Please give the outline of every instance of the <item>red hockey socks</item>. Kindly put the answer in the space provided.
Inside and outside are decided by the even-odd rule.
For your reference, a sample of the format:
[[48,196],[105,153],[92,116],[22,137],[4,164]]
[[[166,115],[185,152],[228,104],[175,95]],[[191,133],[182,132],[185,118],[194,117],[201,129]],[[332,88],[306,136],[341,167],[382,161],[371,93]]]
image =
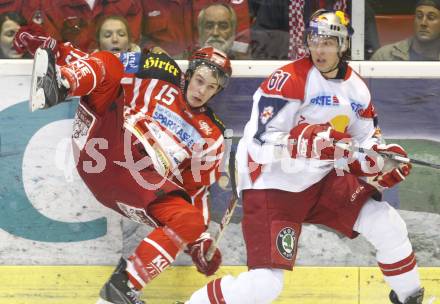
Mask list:
[[127,271],[130,281],[134,286],[138,290],[142,289],[146,284],[152,280],[167,268],[175,259],[180,249],[167,235],[162,228],[157,228],[144,239],[139,245],[132,256],[128,259]]
[[420,280],[415,256],[413,251],[409,256],[401,260],[391,264],[378,262],[378,264],[384,276],[384,279],[390,286],[398,296],[400,301],[403,303],[407,297],[411,296],[415,292],[421,288]]

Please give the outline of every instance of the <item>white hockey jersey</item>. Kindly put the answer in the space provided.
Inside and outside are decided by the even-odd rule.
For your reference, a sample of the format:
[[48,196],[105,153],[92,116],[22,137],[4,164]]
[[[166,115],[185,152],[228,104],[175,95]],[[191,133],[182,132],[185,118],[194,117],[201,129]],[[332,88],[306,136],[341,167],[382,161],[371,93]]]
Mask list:
[[336,130],[349,133],[356,143],[362,147],[369,148],[377,141],[375,137],[375,113],[368,88],[361,78],[347,64],[344,78],[338,79],[326,79],[314,66],[309,58],[304,58],[288,64],[273,72],[260,86],[254,94],[252,111],[250,119],[245,127],[243,136],[239,143],[237,151],[237,168],[239,172],[238,189],[278,189],[293,192],[303,191],[320,180],[334,168],[334,161],[301,158],[291,159],[287,146],[288,135],[291,129],[301,123],[315,124],[330,123]]

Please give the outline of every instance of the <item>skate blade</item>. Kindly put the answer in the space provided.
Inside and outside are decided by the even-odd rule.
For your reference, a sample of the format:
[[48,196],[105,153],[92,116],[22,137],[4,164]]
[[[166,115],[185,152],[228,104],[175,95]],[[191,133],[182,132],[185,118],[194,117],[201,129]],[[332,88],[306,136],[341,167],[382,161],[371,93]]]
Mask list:
[[35,111],[35,110],[44,108],[45,104],[45,96],[43,88],[38,88],[38,81],[42,80],[46,73],[48,64],[48,57],[46,52],[38,48],[35,54],[32,74],[31,85],[31,92],[29,100],[29,107],[31,112]]

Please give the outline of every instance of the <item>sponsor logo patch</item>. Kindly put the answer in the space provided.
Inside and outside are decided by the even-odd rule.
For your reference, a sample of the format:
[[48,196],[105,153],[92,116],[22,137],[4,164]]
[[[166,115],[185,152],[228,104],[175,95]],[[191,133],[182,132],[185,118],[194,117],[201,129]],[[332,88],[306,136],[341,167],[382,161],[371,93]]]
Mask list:
[[88,139],[91,130],[96,120],[95,116],[83,106],[80,104],[75,115],[73,124],[73,128],[72,137],[75,142],[79,148],[79,149],[83,149]]
[[208,136],[212,134],[213,130],[212,129],[206,121],[201,120],[200,122],[199,120],[199,125],[201,130]]
[[363,116],[362,115],[364,111],[363,105],[354,101],[352,101],[351,104],[352,111],[357,115],[357,117]]
[[365,187],[361,185],[360,186],[356,188],[356,189],[352,194],[350,200],[350,202],[354,203],[360,193],[365,189]]
[[175,113],[167,108],[160,105],[157,105],[153,114],[152,118],[160,124],[167,129],[173,134],[178,137],[183,144],[189,148],[192,148],[195,143],[204,144],[205,142],[201,136],[196,129]]
[[339,106],[340,103],[338,97],[335,95],[332,96],[328,95],[321,95],[323,96],[318,96],[311,98],[310,103],[311,104],[317,105],[320,106]]
[[276,244],[278,251],[284,258],[288,260],[292,260],[294,255],[295,255],[295,247],[296,239],[297,237],[294,229],[290,227],[284,227],[278,234],[276,240]]
[[143,64],[143,68],[145,69],[154,68],[160,69],[165,71],[176,76],[179,74],[179,70],[171,61],[165,60],[161,60],[160,58],[152,56],[148,56],[150,57],[146,58]]
[[139,67],[140,55],[142,53],[136,52],[123,52],[125,53],[121,53],[119,58],[123,65],[124,65],[124,69],[126,73],[134,73],[138,72]]
[[129,218],[135,222],[142,224],[146,224],[153,227],[158,227],[158,224],[154,219],[147,215],[146,211],[144,209],[138,208],[125,204],[121,202],[117,202],[117,204],[121,211]]

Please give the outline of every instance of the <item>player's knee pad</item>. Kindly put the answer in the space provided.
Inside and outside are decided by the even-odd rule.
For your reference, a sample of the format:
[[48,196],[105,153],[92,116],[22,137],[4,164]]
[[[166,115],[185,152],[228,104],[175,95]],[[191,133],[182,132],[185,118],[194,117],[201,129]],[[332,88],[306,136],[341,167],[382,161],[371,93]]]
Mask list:
[[283,270],[279,269],[268,269],[263,268],[259,269],[253,269],[247,272],[242,273],[236,278],[229,276],[222,278],[221,283],[221,292],[222,290],[224,300],[229,304],[256,304],[254,303],[261,304],[271,303],[278,297],[282,290],[283,286]]
[[412,251],[411,245],[409,242],[407,229],[405,223],[398,212],[386,202],[380,202],[370,199],[363,207],[354,226],[354,230],[360,232],[378,251],[378,260],[380,260],[380,255],[385,254],[389,255],[392,252],[396,251],[397,255],[395,259],[407,257]]

